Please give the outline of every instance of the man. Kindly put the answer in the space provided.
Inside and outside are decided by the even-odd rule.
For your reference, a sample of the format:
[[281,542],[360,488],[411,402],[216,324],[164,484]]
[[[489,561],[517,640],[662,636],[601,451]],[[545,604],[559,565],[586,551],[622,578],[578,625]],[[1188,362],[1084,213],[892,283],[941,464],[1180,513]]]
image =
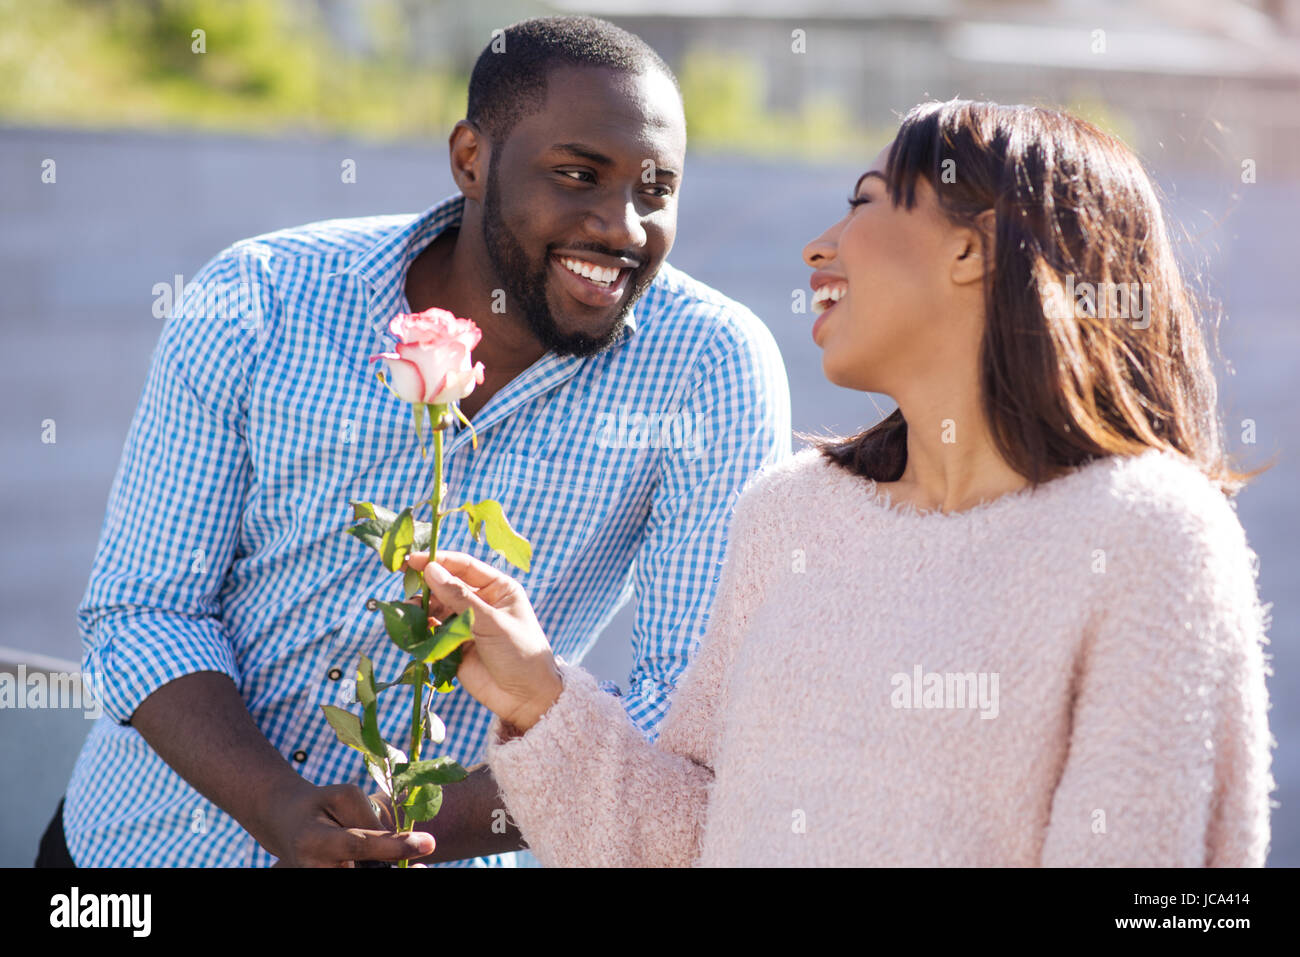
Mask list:
[[[428,863],[509,863],[494,857],[523,847],[485,765],[445,791],[443,809],[422,835],[384,832],[365,795],[374,788],[358,756],[337,741],[319,705],[354,707],[349,682],[359,651],[371,656],[381,681],[396,677],[405,660],[365,601],[401,598],[401,582],[348,535],[351,498],[398,506],[430,497],[431,464],[421,457],[408,410],[375,380],[369,357],[386,350],[385,329],[392,315],[437,306],[478,322],[486,380],[460,405],[477,432],[455,425],[445,438],[444,473],[453,502],[496,498],[535,549],[531,572],[518,575],[557,654],[579,661],[629,594],[636,595],[635,665],[622,697],[628,716],[652,739],[706,623],[734,500],[756,470],[790,455],[788,386],[776,343],[752,313],[668,265],[684,164],[685,126],[679,90],[668,68],[639,38],[592,18],[548,18],[515,24],[479,57],[471,78],[467,116],[449,137],[457,194],[417,216],[330,220],[238,242],[209,262],[163,331],[125,449],[79,621],[106,715],[94,726],[72,774],[61,828],[76,865],[329,866],[417,857]],[[442,752],[469,766],[481,760],[490,714],[466,694],[454,692],[434,700],[448,731]],[[439,545],[494,559],[461,523],[448,520]],[[393,700],[379,710],[383,736],[400,741],[408,710]],[[241,305],[213,316],[212,301]]]

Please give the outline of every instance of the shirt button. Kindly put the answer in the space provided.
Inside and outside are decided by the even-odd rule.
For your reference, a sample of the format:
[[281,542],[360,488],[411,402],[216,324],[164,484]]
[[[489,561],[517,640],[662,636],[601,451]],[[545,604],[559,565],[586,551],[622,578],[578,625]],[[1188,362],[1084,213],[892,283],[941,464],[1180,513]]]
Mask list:
[[340,668],[334,667],[329,670],[328,676],[331,680],[338,681],[342,676],[342,672]]
[[299,749],[293,753],[293,759],[297,762],[302,763],[307,760],[307,751]]

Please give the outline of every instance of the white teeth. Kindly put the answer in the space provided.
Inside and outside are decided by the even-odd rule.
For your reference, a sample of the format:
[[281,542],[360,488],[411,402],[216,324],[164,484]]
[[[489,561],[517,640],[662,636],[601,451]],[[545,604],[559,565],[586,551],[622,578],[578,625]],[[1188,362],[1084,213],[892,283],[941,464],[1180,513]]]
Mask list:
[[815,312],[820,313],[826,310],[832,304],[839,301],[848,291],[846,282],[836,282],[824,285],[817,289],[812,299],[812,305]]
[[577,259],[566,258],[561,260],[564,266],[574,273],[582,276],[596,283],[606,285],[612,284],[618,277],[620,269],[603,267]]

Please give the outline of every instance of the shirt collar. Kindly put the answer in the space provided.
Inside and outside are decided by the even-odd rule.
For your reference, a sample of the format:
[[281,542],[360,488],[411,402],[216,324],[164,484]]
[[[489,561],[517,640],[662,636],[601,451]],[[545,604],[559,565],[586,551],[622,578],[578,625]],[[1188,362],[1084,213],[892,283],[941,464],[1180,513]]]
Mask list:
[[[376,332],[385,333],[392,317],[403,307],[405,280],[411,264],[423,250],[447,229],[459,227],[462,220],[465,198],[463,194],[457,193],[438,202],[406,223],[387,233],[344,271],[355,274],[371,288],[370,325]],[[635,303],[626,316],[620,341],[629,338],[636,330],[636,307]]]

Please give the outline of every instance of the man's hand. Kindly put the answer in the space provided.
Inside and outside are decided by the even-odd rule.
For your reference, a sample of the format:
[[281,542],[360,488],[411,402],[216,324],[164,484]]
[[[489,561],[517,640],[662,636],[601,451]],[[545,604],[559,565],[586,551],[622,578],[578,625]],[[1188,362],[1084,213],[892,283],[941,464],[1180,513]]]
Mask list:
[[[429,834],[436,838],[436,851],[420,861],[428,865],[513,852],[528,847],[514,822],[509,820],[497,786],[487,764],[480,764],[468,768],[468,777],[462,781],[444,785],[442,806],[436,818],[415,824],[415,832]],[[393,828],[391,805],[386,795],[376,793],[370,796],[380,806],[382,826]]]
[[392,806],[387,795],[381,792],[376,792],[369,795],[369,799],[378,810],[380,825],[387,830],[395,831],[397,826],[393,816]]
[[358,860],[392,861],[429,855],[435,845],[431,835],[418,833],[399,836],[382,830],[362,788],[352,785],[315,786],[298,774],[256,726],[235,684],[226,674],[198,671],[173,680],[153,692],[139,705],[130,722],[151,747],[201,794],[233,817],[261,846],[280,859],[277,866],[345,867]]
[[276,796],[266,818],[267,840],[263,843],[267,850],[278,857],[275,867],[352,867],[357,860],[396,861],[427,856],[436,846],[432,835],[418,831],[400,835],[393,833],[391,814],[379,800],[381,811],[387,819],[377,818],[369,799],[361,788],[354,785],[335,785],[319,787],[304,782],[304,787]]

